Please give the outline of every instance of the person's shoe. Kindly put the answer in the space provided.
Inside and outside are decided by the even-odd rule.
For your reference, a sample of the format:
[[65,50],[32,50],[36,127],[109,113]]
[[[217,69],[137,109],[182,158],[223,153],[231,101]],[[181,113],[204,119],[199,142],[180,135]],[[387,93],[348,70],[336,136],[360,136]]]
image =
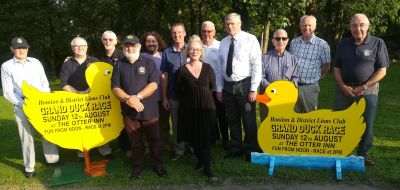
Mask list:
[[183,156],[175,153],[174,153],[171,158],[172,161],[176,161],[180,159],[180,158]]
[[211,172],[205,172],[205,174],[210,182],[213,182],[218,181],[218,178]]
[[365,165],[367,165],[371,166],[375,164],[375,162],[367,156],[364,156],[364,161]]
[[52,167],[60,166],[61,165],[59,161],[52,163],[47,163],[48,166],[54,166]]
[[135,170],[137,171],[133,171],[129,177],[130,180],[135,180],[140,178],[141,170]]
[[35,172],[25,172],[25,177],[27,178],[31,178],[36,175]]
[[160,177],[163,177],[167,175],[167,173],[165,169],[164,168],[160,168],[158,169],[154,169],[155,173]]

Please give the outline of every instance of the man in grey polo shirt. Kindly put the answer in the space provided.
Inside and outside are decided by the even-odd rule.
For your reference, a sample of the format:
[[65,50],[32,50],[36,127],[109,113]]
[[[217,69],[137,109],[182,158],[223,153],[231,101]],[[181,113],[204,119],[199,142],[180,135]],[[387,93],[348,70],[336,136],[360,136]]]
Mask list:
[[365,97],[366,103],[366,108],[364,113],[364,117],[366,124],[366,128],[358,147],[357,154],[364,157],[365,164],[373,166],[374,162],[367,154],[372,146],[373,134],[373,124],[376,114],[378,100],[379,82],[386,74],[386,69],[389,65],[389,59],[387,49],[383,40],[368,34],[368,30],[370,23],[366,15],[362,14],[356,14],[351,18],[350,27],[352,37],[342,40],[337,47],[336,61],[333,72],[337,84],[335,96],[335,110],[343,110],[349,107],[352,103]]
[[298,84],[299,96],[295,108],[296,112],[304,113],[316,110],[318,105],[318,96],[320,89],[318,81],[329,72],[329,66],[331,61],[330,50],[328,43],[315,35],[316,23],[316,18],[311,15],[306,15],[300,18],[300,27],[302,35],[292,40],[290,46],[290,53],[296,55],[299,59],[299,80]]

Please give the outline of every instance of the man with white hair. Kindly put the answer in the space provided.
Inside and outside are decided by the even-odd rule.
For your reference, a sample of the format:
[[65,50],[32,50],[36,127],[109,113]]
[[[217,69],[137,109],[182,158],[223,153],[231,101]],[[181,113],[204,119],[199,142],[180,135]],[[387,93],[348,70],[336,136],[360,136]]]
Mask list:
[[[74,55],[67,58],[63,64],[61,68],[60,73],[61,86],[63,90],[80,94],[87,94],[90,90],[85,77],[85,72],[89,64],[94,62],[98,62],[98,59],[87,55],[88,46],[87,42],[84,38],[80,37],[75,37],[71,42],[71,47]],[[98,149],[100,153],[104,158],[111,159],[112,157],[111,153],[112,151],[108,144],[99,147]],[[78,153],[78,157],[77,161],[82,162],[84,157],[83,153],[79,151]]]
[[330,63],[331,61],[330,48],[327,42],[315,35],[316,25],[317,19],[311,15],[306,15],[300,18],[300,28],[302,35],[292,40],[290,46],[290,53],[296,55],[299,59],[299,73],[298,92],[299,90],[298,100],[295,107],[296,112],[303,113],[309,112],[317,109],[318,105],[318,96],[320,89],[318,81],[326,75],[329,71]]
[[[39,60],[28,56],[29,44],[23,37],[16,37],[12,39],[10,48],[15,57],[2,64],[1,69],[1,76],[4,98],[8,101],[13,104],[15,119],[17,125],[21,143],[25,170],[25,174],[26,178],[32,178],[35,174],[34,170],[35,162],[35,153],[34,140],[33,136],[36,131],[28,120],[22,108],[25,96],[22,91],[22,83],[23,81],[43,92],[50,92],[49,84],[42,65]],[[57,146],[49,142],[42,137],[43,152],[47,163],[55,165],[59,162],[58,150]]]
[[386,74],[386,70],[389,66],[389,58],[385,42],[381,39],[368,34],[368,30],[370,25],[368,18],[365,14],[356,14],[351,18],[350,27],[352,37],[342,40],[338,45],[336,53],[336,61],[334,67],[334,77],[337,83],[335,98],[335,110],[343,110],[348,108],[352,103],[364,98],[366,102],[366,106],[364,114],[364,119],[366,124],[366,128],[357,149],[357,155],[364,157],[365,164],[373,166],[374,162],[369,156],[367,152],[371,149],[373,140],[373,123],[375,119],[377,110],[379,86],[379,81],[383,79]]
[[[216,34],[215,26],[213,22],[209,21],[203,21],[201,29],[201,38],[203,43],[205,54],[203,60],[203,62],[207,63],[211,65],[215,73],[220,73],[221,67],[219,60],[219,49],[220,41],[214,38]],[[226,117],[224,104],[217,100],[215,88],[213,94],[214,101],[216,105],[218,129],[217,130],[217,137],[220,137],[222,141],[222,146],[227,150],[227,143],[229,139],[228,130],[228,126]]]
[[159,85],[159,71],[155,63],[152,59],[140,54],[141,45],[139,39],[133,35],[127,35],[123,42],[123,51],[125,58],[119,61],[114,67],[113,73],[111,81],[112,90],[115,95],[121,102],[121,112],[123,117],[124,127],[130,140],[132,149],[132,171],[130,177],[131,181],[139,178],[141,173],[144,168],[144,154],[145,150],[143,141],[143,137],[146,136],[150,149],[153,170],[160,177],[166,176],[166,171],[162,164],[161,149],[160,132],[158,120],[159,120],[159,112],[157,104],[157,98],[155,92]]
[[[225,18],[225,23],[226,29],[229,35],[221,41],[219,49],[219,59],[222,67],[221,72],[216,76],[223,76],[217,82],[217,97],[220,102],[224,101],[228,123],[230,131],[230,142],[229,144],[230,152],[225,158],[241,157],[245,152],[245,160],[250,162],[250,156],[251,152],[257,152],[261,150],[258,145],[257,136],[256,109],[255,102],[258,87],[261,80],[261,51],[259,42],[255,36],[241,30],[241,19],[239,14],[235,13],[230,13]],[[245,133],[244,142],[242,142],[242,121]]]
[[102,34],[101,40],[104,47],[104,51],[101,52],[98,57],[100,61],[106,62],[111,64],[114,65],[120,60],[124,58],[124,56],[121,50],[116,48],[116,46],[118,42],[116,34],[112,31],[108,30]]

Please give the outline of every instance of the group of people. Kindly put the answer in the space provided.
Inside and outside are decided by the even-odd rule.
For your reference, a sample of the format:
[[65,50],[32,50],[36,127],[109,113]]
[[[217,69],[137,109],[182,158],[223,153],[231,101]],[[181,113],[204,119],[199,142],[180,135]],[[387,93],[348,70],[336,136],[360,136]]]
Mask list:
[[[259,42],[254,35],[241,30],[241,19],[238,13],[230,13],[225,18],[225,25],[228,35],[220,41],[214,38],[217,30],[212,22],[206,20],[201,27],[201,37],[194,35],[185,43],[186,32],[183,23],[176,23],[170,29],[173,45],[168,47],[157,32],[147,32],[141,40],[134,35],[127,35],[122,42],[122,51],[116,48],[117,40],[116,34],[110,31],[103,32],[102,39],[105,50],[96,58],[87,55],[87,41],[80,37],[73,38],[71,45],[74,55],[65,59],[60,72],[62,90],[78,93],[88,93],[89,89],[84,74],[89,63],[103,61],[114,65],[111,82],[111,90],[120,101],[124,127],[118,140],[120,148],[132,157],[132,172],[129,179],[138,179],[144,167],[145,149],[149,149],[153,169],[160,178],[167,174],[162,161],[162,152],[170,146],[173,153],[170,160],[179,160],[187,150],[192,150],[198,161],[194,167],[196,171],[202,171],[207,178],[212,181],[218,180],[211,168],[211,148],[217,139],[221,139],[221,143],[226,152],[225,159],[240,158],[250,162],[250,152],[261,152],[257,139],[256,106],[255,102],[258,89],[262,94],[268,85],[277,80],[288,80],[298,87],[299,95],[295,110],[299,112],[308,112],[317,109],[319,88],[318,81],[328,73],[331,60],[331,55],[328,43],[315,35],[317,19],[311,15],[306,15],[300,18],[300,28],[302,35],[291,40],[289,52],[285,49],[289,42],[288,33],[283,29],[275,30],[272,39],[273,49],[262,55]],[[337,48],[333,72],[337,84],[334,110],[345,109],[360,98],[365,97],[367,104],[364,115],[367,127],[357,150],[357,154],[364,157],[366,164],[375,164],[367,154],[372,146],[372,127],[376,114],[379,85],[379,81],[385,76],[389,63],[388,53],[383,40],[368,34],[369,20],[365,14],[355,14],[350,21],[351,37],[340,42]],[[48,82],[41,63],[36,59],[27,56],[29,45],[23,37],[12,38],[11,49],[15,56],[1,66],[1,73],[4,97],[14,105],[16,121],[22,145],[26,178],[34,176],[35,155],[32,136],[34,130],[23,112],[24,96],[21,90],[22,80],[42,91],[50,91]],[[59,162],[57,146],[43,139],[43,149],[47,163],[54,164]],[[98,148],[101,154],[108,158],[112,157],[110,145],[106,144]],[[264,105],[260,105],[260,119],[265,120],[269,109]],[[170,127],[169,118],[171,118],[173,139],[170,143]]]

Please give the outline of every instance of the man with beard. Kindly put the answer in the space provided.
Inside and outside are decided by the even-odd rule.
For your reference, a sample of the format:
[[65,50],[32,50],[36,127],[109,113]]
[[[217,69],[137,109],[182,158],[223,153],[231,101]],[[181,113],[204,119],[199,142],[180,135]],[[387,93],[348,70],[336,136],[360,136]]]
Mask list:
[[[98,59],[87,55],[87,51],[88,47],[87,42],[84,38],[80,37],[75,37],[71,42],[71,47],[74,54],[73,56],[67,57],[61,68],[60,74],[61,86],[63,90],[80,94],[87,94],[90,90],[85,77],[85,72],[89,64],[98,61]],[[104,144],[103,146],[98,147],[99,152],[104,158],[108,159],[112,159],[112,150],[108,144]],[[83,153],[79,151],[78,156],[77,162],[84,162],[84,157]]]
[[[144,45],[142,48],[142,55],[152,59],[156,64],[158,70],[161,66],[161,59],[162,51],[166,48],[166,44],[159,34],[155,31],[151,31],[146,33],[143,37],[142,42]],[[170,130],[169,117],[170,116],[169,112],[162,107],[161,88],[158,88],[154,95],[157,97],[159,112],[160,137],[162,142],[162,148],[165,150],[170,150],[169,135]],[[161,72],[159,69],[158,75],[161,83]]]
[[127,35],[123,42],[123,51],[125,58],[117,63],[114,67],[111,83],[112,90],[115,95],[121,102],[121,107],[124,125],[130,139],[132,150],[132,165],[133,167],[130,179],[134,180],[140,177],[141,172],[144,167],[144,155],[143,134],[147,138],[151,151],[152,163],[153,169],[159,177],[165,176],[166,172],[162,165],[160,143],[160,139],[158,119],[159,113],[156,97],[154,93],[158,87],[159,81],[158,70],[153,60],[139,54],[141,46],[138,38],[133,35]]

